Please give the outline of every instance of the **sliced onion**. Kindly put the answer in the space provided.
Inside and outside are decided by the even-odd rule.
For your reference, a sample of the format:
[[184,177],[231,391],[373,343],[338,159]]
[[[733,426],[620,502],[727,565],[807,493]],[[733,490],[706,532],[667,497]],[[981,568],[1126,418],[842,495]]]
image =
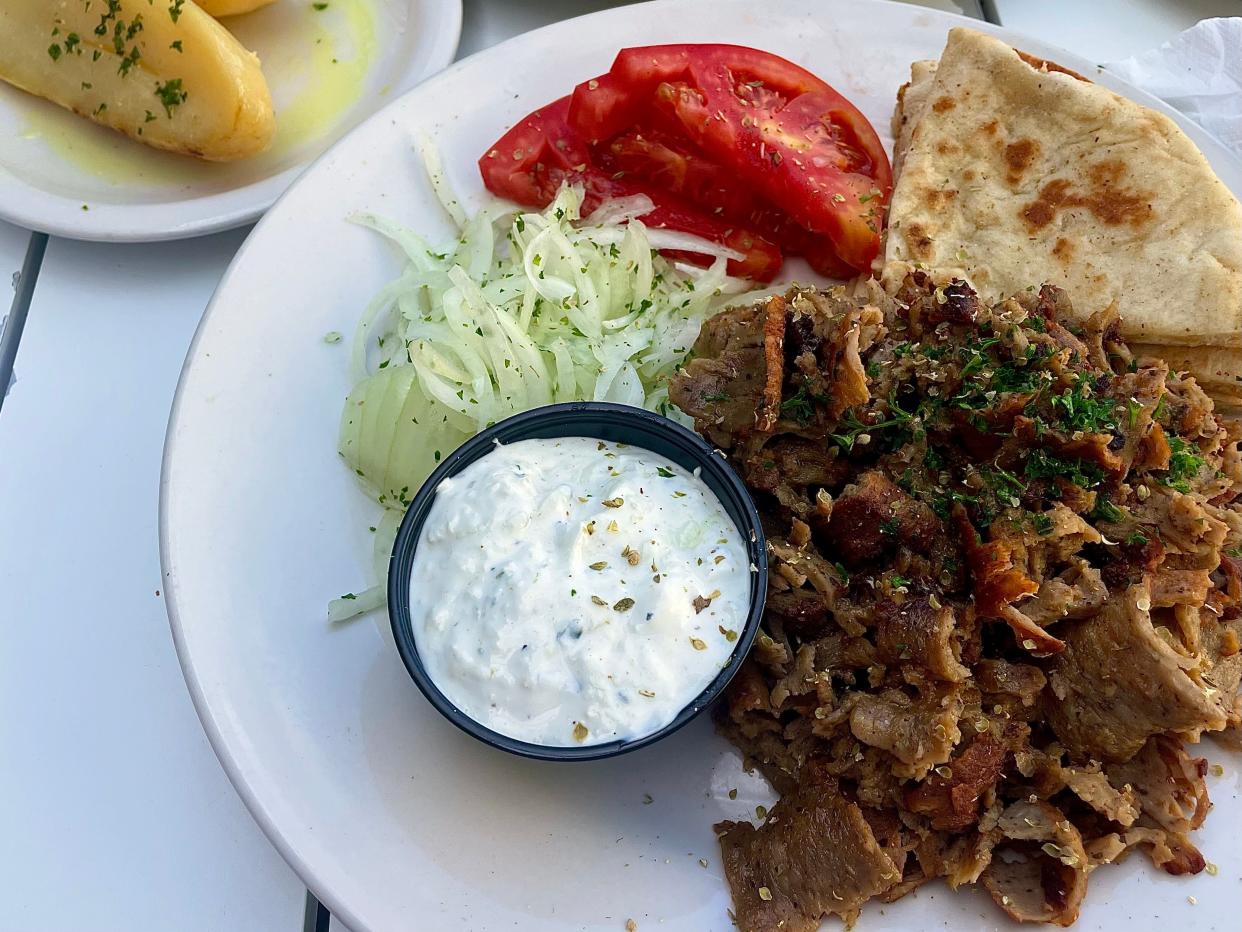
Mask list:
[[[376,523],[375,568],[381,578],[403,508],[440,459],[478,430],[518,411],[544,404],[592,397],[679,415],[668,407],[667,382],[684,360],[704,320],[748,284],[726,274],[725,263],[741,254],[689,234],[647,227],[639,218],[652,209],[644,195],[603,202],[585,221],[579,221],[583,192],[564,187],[546,210],[516,214],[498,200],[469,217],[450,188],[435,150],[422,140],[419,144],[433,189],[461,234],[438,253],[417,233],[387,219],[361,213],[353,219],[392,240],[408,260],[405,270],[367,305],[356,330],[350,365],[356,382],[342,413],[338,450],[386,512]],[[332,604],[329,617],[341,619],[384,604],[382,585]],[[660,250],[681,250],[715,258],[707,269],[662,258]]]

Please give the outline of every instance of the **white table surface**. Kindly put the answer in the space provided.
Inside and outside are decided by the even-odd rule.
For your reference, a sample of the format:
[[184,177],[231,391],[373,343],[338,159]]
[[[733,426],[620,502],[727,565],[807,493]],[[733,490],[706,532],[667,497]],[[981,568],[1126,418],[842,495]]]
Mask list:
[[[16,383],[0,411],[0,619],[5,627],[0,665],[0,874],[5,880],[0,929],[6,932],[295,932],[302,927],[306,891],[247,815],[201,733],[174,655],[161,596],[156,529],[160,458],[167,415],[181,364],[201,311],[247,230],[186,242],[146,246],[117,246],[50,240],[16,361]],[[1102,62],[1157,45],[1202,17],[1242,13],[1240,0],[994,0],[1000,22]],[[467,0],[462,56],[550,21],[616,4],[605,0]],[[7,308],[30,234],[0,222],[0,309]],[[62,578],[73,567],[73,585]]]

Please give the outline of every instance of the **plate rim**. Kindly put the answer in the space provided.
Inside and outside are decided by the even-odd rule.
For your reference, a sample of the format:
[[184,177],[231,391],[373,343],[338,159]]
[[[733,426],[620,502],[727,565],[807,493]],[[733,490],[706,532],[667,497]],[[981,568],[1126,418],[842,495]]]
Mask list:
[[[304,183],[317,163],[331,156],[355,134],[366,132],[371,124],[390,119],[388,114],[413,94],[430,93],[426,88],[482,60],[499,56],[537,36],[580,27],[583,22],[629,16],[649,16],[662,8],[684,6],[684,0],[647,0],[571,17],[522,33],[452,63],[395,98],[357,124],[303,169],[303,173],[279,195],[238,249],[218,283],[198,323],[181,368],[167,424],[161,462],[158,502],[158,541],[165,606],[178,661],[200,723],[215,754],[238,795],[266,837],[309,890],[343,925],[356,932],[376,932],[333,890],[330,881],[312,864],[297,841],[272,816],[267,805],[243,775],[241,762],[215,716],[184,636],[177,577],[169,570],[172,559],[168,510],[172,487],[170,473],[176,453],[177,427],[189,377],[210,319],[247,252],[254,248],[271,216],[277,212],[283,200]],[[1242,178],[1242,160],[1224,147],[1212,134],[1158,98],[1078,54],[1051,43],[996,24],[902,0],[860,0],[864,5],[926,14],[944,23],[946,29],[964,26],[1054,57],[1057,61],[1091,76],[1107,75],[1115,93],[1169,116],[1179,123],[1190,122],[1205,135]],[[859,0],[818,0],[826,18],[835,5],[858,6]]]
[[[271,209],[291,186],[324,155],[378,113],[378,109],[366,115],[322,151],[268,177],[201,197],[189,196],[157,204],[91,204],[33,186],[7,168],[0,168],[0,192],[26,192],[29,207],[13,206],[0,197],[0,220],[32,231],[85,242],[148,243],[188,239],[238,228],[258,219]],[[426,66],[415,77],[415,84],[379,109],[385,108],[453,64],[460,45],[464,14],[464,0],[417,0],[430,6],[445,22],[434,34],[428,49]],[[179,220],[187,205],[194,205],[195,216],[188,220]]]

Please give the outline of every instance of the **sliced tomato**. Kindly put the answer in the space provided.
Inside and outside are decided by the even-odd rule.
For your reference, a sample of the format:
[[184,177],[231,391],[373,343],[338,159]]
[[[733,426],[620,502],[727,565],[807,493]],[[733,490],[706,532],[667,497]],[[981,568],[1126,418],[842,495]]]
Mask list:
[[596,143],[613,137],[638,121],[649,109],[651,96],[660,83],[690,79],[692,66],[724,57],[752,71],[763,70],[775,84],[785,89],[785,94],[794,95],[827,86],[812,73],[778,56],[748,47],[718,44],[675,44],[669,45],[625,48],[619,52],[608,73],[578,85],[572,96],[570,123],[586,140]]
[[785,213],[757,196],[747,187],[738,184],[736,174],[709,161],[684,138],[663,130],[641,127],[621,133],[608,143],[593,147],[596,162],[608,172],[656,186],[685,199],[716,216],[745,225],[777,245],[786,254],[804,256],[815,271],[828,277],[850,278],[854,271],[838,258],[832,241],[821,234],[813,234],[802,228]]
[[579,135],[569,127],[567,119],[569,98],[565,97],[530,113],[503,136],[479,159],[478,165],[486,187],[495,194],[529,207],[543,207],[552,201],[563,182],[580,178],[592,168],[589,151]]
[[878,252],[883,207],[891,188],[891,170],[876,138],[873,152],[860,128],[875,133],[857,111],[835,92],[808,94],[773,104],[771,94],[748,94],[750,84],[723,65],[699,79],[699,85],[662,84],[657,91],[658,104],[673,109],[689,135],[708,155],[725,162],[807,230],[829,236],[843,262],[860,271],[866,270]]
[[878,251],[883,208],[891,188],[891,168],[878,136],[862,114],[832,87],[801,67],[775,55],[744,47],[721,45],[680,45],[625,49],[619,54],[609,73],[575,88],[569,123],[584,139],[603,144],[654,112],[666,121],[674,119],[697,151],[781,209],[808,232],[828,238],[842,262],[854,270],[865,271]]
[[684,137],[673,136],[658,129],[640,127],[623,133],[604,144],[592,148],[596,162],[605,171],[628,179],[650,183],[687,200],[709,212],[746,224],[760,203],[748,189],[737,184],[736,176],[697,153]]
[[[583,213],[589,213],[606,198],[646,194],[655,207],[641,218],[649,226],[693,234],[743,253],[743,259],[729,261],[729,273],[761,281],[770,281],[780,269],[782,259],[779,247],[745,225],[710,214],[666,190],[627,179],[623,170],[605,170],[598,165],[581,136],[568,125],[569,100],[568,96],[535,111],[519,122],[480,158],[478,165],[486,187],[497,195],[531,207],[542,207],[551,202],[563,182],[581,184],[584,189]],[[703,264],[707,257],[690,254],[677,255]]]

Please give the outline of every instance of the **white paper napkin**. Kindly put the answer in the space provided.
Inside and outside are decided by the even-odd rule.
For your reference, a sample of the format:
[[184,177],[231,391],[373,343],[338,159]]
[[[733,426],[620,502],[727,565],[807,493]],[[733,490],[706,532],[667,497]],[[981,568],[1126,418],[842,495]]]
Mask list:
[[1105,64],[1106,70],[1153,94],[1198,123],[1237,155],[1242,156],[1242,17],[1205,19],[1157,48],[1121,61]]

